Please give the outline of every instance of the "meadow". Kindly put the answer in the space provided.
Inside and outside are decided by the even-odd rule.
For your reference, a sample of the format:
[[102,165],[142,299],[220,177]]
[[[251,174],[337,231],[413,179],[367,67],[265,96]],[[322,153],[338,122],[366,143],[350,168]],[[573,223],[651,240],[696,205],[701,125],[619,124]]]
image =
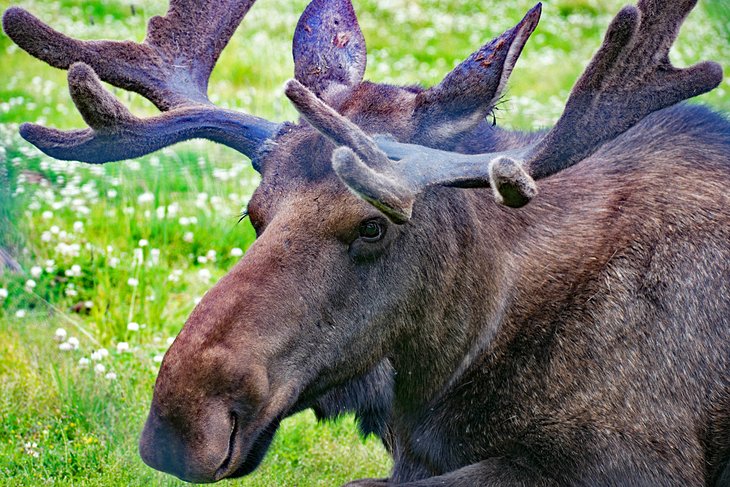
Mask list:
[[[67,92],[65,73],[47,66],[18,49],[4,34],[0,34],[0,247],[10,251],[22,270],[0,274],[0,485],[178,485],[182,482],[147,468],[137,455],[137,443],[161,359],[197,301],[243,254],[255,236],[247,220],[238,219],[259,179],[243,155],[202,140],[185,143],[139,159],[99,166],[52,160],[18,137],[18,124],[30,121],[61,128],[84,127]],[[530,0],[476,2],[465,0],[356,0],[355,4],[369,49],[367,80],[401,84],[435,85],[460,60],[515,23],[534,2]],[[542,20],[512,75],[509,90],[497,113],[498,125],[527,130],[549,126],[559,115],[570,88],[597,47],[611,17],[628,0],[546,0]],[[212,102],[278,121],[296,119],[296,113],[283,94],[283,83],[293,75],[290,38],[306,0],[261,0],[251,11],[216,66],[209,91]],[[391,461],[377,439],[358,437],[351,417],[319,425],[310,411],[285,420],[263,465],[254,475],[227,484],[245,486],[331,486],[361,477],[387,476]],[[109,38],[143,40],[147,18],[165,11],[167,2],[116,0],[15,1],[61,31],[85,39]],[[719,61],[730,74],[730,8],[725,0],[702,0],[687,22],[672,54],[673,63],[682,67],[703,59]],[[696,100],[730,113],[730,76],[718,89]],[[138,95],[112,89],[137,115],[155,114],[155,107]],[[14,3],[0,0],[0,11]]]

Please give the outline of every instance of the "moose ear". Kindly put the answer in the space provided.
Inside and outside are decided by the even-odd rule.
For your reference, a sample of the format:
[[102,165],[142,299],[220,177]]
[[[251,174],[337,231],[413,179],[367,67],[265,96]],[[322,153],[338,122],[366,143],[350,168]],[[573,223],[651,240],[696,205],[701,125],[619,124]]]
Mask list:
[[509,77],[525,44],[539,22],[541,11],[541,4],[537,3],[517,25],[482,47],[454,69],[440,84],[419,94],[417,98],[414,116],[416,131],[423,139],[416,142],[433,145],[433,141],[447,142],[476,127],[492,110],[502,95]]
[[293,54],[295,66],[295,78],[321,98],[325,98],[328,92],[343,88],[351,88],[362,81],[366,65],[366,50],[365,41],[356,17],[351,0],[313,0],[306,8],[299,20],[295,31],[293,45]]

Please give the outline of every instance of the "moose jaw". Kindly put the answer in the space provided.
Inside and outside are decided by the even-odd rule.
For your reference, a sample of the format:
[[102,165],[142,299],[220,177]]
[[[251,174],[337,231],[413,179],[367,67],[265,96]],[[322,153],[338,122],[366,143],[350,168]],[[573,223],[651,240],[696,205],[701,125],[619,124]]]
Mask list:
[[[189,481],[209,482],[251,473],[262,459],[282,418],[311,407],[322,418],[354,411],[363,432],[378,434],[395,459],[390,479],[356,481],[351,485],[730,485],[730,247],[730,123],[702,107],[675,104],[713,89],[723,80],[720,67],[708,61],[684,70],[672,67],[667,54],[695,0],[644,0],[617,13],[601,46],[572,91],[560,120],[547,134],[522,134],[491,127],[485,122],[539,18],[539,4],[516,26],[482,47],[431,89],[405,88],[362,82],[366,58],[365,43],[349,0],[315,0],[305,9],[294,35],[295,76],[285,91],[304,119],[282,125],[212,105],[207,98],[208,78],[221,52],[254,0],[171,0],[167,16],[151,18],[145,42],[78,41],[60,34],[20,8],[10,8],[3,16],[4,31],[25,51],[68,73],[70,95],[90,128],[66,132],[25,123],[21,135],[54,158],[100,163],[137,157],[189,138],[206,138],[232,147],[251,158],[263,178],[247,209],[259,237],[239,263],[205,295],[163,360],[139,449],[145,463]],[[157,117],[139,119],[102,87],[100,80],[145,96],[162,111]]]

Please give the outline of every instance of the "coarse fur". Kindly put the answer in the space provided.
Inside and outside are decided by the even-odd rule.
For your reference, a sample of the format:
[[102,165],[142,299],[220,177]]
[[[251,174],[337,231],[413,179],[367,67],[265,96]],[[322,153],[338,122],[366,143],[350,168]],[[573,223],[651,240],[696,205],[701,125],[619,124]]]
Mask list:
[[[525,485],[621,485],[632,480],[633,485],[715,485],[729,457],[730,371],[730,214],[726,189],[730,179],[730,124],[722,117],[698,106],[678,106],[656,113],[582,163],[542,182],[540,198],[520,211],[497,206],[483,190],[437,189],[429,192],[415,207],[413,220],[383,259],[414,272],[411,253],[430,266],[415,272],[418,283],[388,325],[396,336],[375,359],[387,357],[396,372],[392,424],[396,465],[390,483],[400,483],[444,474],[491,457],[516,468],[501,484],[479,468],[413,485],[449,485],[449,478],[461,479],[453,485],[510,485],[522,477]],[[327,179],[326,154],[299,161],[280,153],[271,156],[272,173],[305,186]],[[495,136],[471,138],[488,144],[463,148],[475,152],[508,148],[514,137],[483,126]],[[399,294],[409,281],[404,275],[391,280],[386,273],[378,285]],[[370,120],[360,126],[380,128],[382,121]],[[354,118],[380,118],[375,110]],[[363,100],[388,98],[359,93]],[[327,144],[307,139],[308,148]],[[276,206],[268,193],[262,204]],[[384,88],[368,85],[362,91]]]
[[[402,227],[389,226],[390,239],[376,258],[359,260],[345,234],[373,211],[347,192],[328,164],[333,145],[305,124],[290,128],[260,162],[263,179],[248,208],[260,238],[245,259],[205,297],[165,359],[159,382],[201,384],[182,368],[202,347],[186,341],[206,330],[209,345],[234,350],[275,346],[282,361],[267,366],[268,378],[288,378],[279,387],[291,392],[273,416],[277,418],[313,405],[326,417],[346,409],[358,411],[361,423],[380,425],[364,429],[382,434],[396,461],[390,484],[423,485],[717,485],[729,458],[730,364],[730,214],[726,189],[730,179],[730,123],[704,107],[681,105],[656,113],[576,166],[543,181],[540,196],[523,210],[504,208],[489,198],[489,190],[432,188],[415,203],[412,221]],[[405,133],[403,127],[392,124],[391,99],[413,95],[398,88],[363,82],[343,105],[343,112],[372,132]],[[484,125],[465,152],[506,149],[531,138]],[[306,304],[299,311],[266,298],[273,295]],[[373,391],[383,391],[393,399],[368,406]],[[367,378],[372,367],[392,368],[392,376],[383,370]],[[247,473],[254,465],[247,463],[232,476]],[[239,324],[222,333],[218,323]],[[249,368],[250,358],[240,358],[237,366]],[[284,336],[271,342],[272,327]],[[243,313],[240,302],[268,304],[251,305]],[[305,374],[291,366],[307,363]],[[219,372],[205,378],[221,383]],[[352,219],[352,207],[364,213]]]

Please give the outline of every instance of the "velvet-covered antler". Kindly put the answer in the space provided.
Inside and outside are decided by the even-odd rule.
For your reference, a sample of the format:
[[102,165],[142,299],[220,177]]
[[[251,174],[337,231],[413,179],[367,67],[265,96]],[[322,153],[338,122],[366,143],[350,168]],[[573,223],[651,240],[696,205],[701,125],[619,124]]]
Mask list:
[[[254,155],[260,144],[276,132],[277,124],[243,113],[216,107],[209,102],[207,95],[208,80],[217,59],[255,0],[224,0],[213,2],[194,0],[171,0],[167,15],[150,19],[146,38],[143,43],[111,41],[82,41],[70,38],[54,30],[23,9],[16,7],[8,8],[3,17],[3,29],[23,49],[54,67],[68,70],[69,91],[77,107],[90,128],[83,130],[61,131],[32,124],[21,125],[21,135],[48,155],[60,159],[100,163],[136,157],[190,138],[206,138],[229,146],[249,156]],[[136,118],[110,93],[101,85],[100,79],[118,87],[139,93],[157,106],[164,113],[147,119]]]
[[537,3],[516,26],[481,47],[446,76],[441,83],[417,95],[414,110],[414,142],[431,145],[436,141],[440,143],[447,143],[453,138],[469,132],[485,119],[495,106],[504,92],[508,80],[526,43],[538,24],[542,9],[542,3]]
[[[457,154],[409,144],[402,144],[384,136],[375,141],[315,97],[308,96],[299,86],[290,81],[287,93],[295,105],[311,124],[345,147],[338,149],[333,157],[334,169],[345,183],[356,193],[382,210],[395,222],[402,223],[409,220],[416,195],[432,184],[463,187],[491,186],[498,201],[516,208],[527,203],[536,193],[535,179],[545,178],[575,164],[597,150],[600,146],[624,132],[651,113],[714,89],[722,80],[722,70],[716,63],[704,62],[687,69],[678,69],[669,64],[668,53],[685,18],[696,4],[696,0],[645,0],[621,10],[611,23],[602,45],[573,89],[560,119],[553,129],[534,145],[508,152],[473,155]],[[347,140],[357,140],[358,147],[369,146],[366,154]],[[379,146],[379,153],[372,157],[373,145]]]
[[301,15],[295,30],[292,49],[295,68],[295,78],[310,89],[318,96],[324,99],[340,90],[352,88],[361,82],[366,68],[367,55],[365,41],[350,0],[312,0]]

